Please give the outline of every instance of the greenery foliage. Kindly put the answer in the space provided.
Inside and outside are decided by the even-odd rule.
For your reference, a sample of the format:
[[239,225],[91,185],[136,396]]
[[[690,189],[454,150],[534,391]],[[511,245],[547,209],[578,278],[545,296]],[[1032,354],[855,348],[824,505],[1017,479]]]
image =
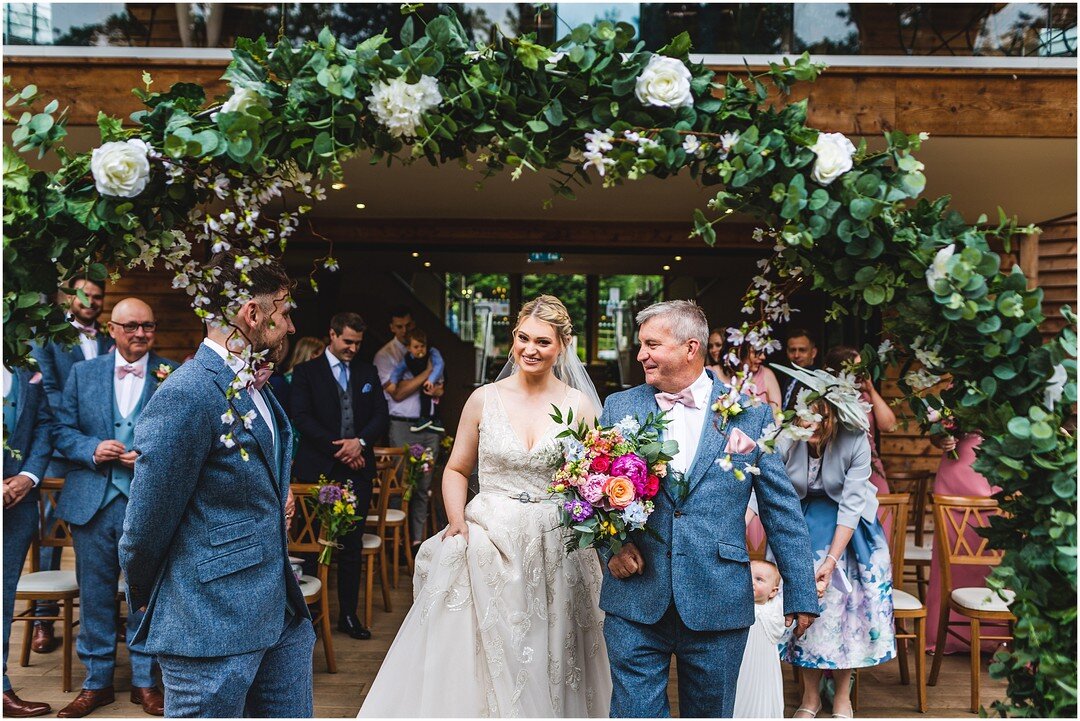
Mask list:
[[[998,497],[1008,514],[991,529],[990,543],[1007,552],[991,583],[1016,591],[1016,644],[991,667],[994,674],[1008,679],[1008,699],[993,707],[1000,714],[1076,717],[1076,442],[1066,428],[1076,396],[1075,321],[1050,343],[1040,341],[1041,297],[1017,268],[1003,274],[991,238],[1008,244],[1021,229],[1001,213],[996,224],[969,226],[943,199],[919,199],[926,179],[913,155],[926,137],[890,131],[880,151],[832,137],[833,175],[825,171],[828,137],[806,126],[807,103],[773,103],[796,82],[814,80],[822,68],[805,56],[756,75],[719,77],[689,59],[690,41],[682,34],[654,54],[637,41],[629,24],[581,26],[548,48],[527,35],[474,47],[456,16],[449,11],[425,22],[406,17],[396,42],[383,33],[346,48],[327,30],[300,46],[241,40],[225,75],[235,95],[208,106],[201,87],[187,82],[156,92],[148,75],[136,93],[147,107],[132,116],[133,129],[103,115],[99,123],[103,143],[146,142],[146,152],[125,144],[133,174],[148,161],[144,187],[127,196],[106,193],[91,155],[70,153],[57,143],[65,133],[55,100],[36,112],[36,89],[12,93],[8,107],[23,110],[12,139],[20,152],[57,152],[61,166],[54,172],[34,171],[10,148],[4,145],[4,346],[7,363],[27,362],[31,340],[73,340],[73,330],[47,296],[84,274],[99,280],[139,263],[163,262],[178,273],[173,286],[188,289],[202,318],[222,318],[244,289],[223,298],[206,298],[206,281],[190,253],[192,240],[243,249],[252,265],[283,247],[305,209],[301,195],[318,200],[323,194],[315,178],[340,175],[342,161],[364,151],[374,163],[424,159],[434,165],[455,161],[478,169],[484,178],[499,172],[551,171],[553,196],[574,198],[574,188],[598,180],[608,186],[648,175],[666,177],[684,171],[719,191],[694,217],[693,233],[712,244],[715,224],[739,211],[759,218],[776,249],[747,295],[745,339],[761,348],[770,342],[770,323],[786,318],[789,293],[806,284],[835,298],[832,314],[882,312],[885,344],[861,354],[877,375],[889,363],[901,364],[901,386],[919,419],[929,425],[928,409],[948,408],[962,428],[983,434],[977,469],[1003,488]],[[686,70],[686,89],[665,106],[640,87],[660,57]],[[226,212],[210,215],[205,208],[215,198],[228,201]],[[926,395],[947,373],[953,382],[938,395]],[[280,195],[286,209],[272,219],[268,210]]]

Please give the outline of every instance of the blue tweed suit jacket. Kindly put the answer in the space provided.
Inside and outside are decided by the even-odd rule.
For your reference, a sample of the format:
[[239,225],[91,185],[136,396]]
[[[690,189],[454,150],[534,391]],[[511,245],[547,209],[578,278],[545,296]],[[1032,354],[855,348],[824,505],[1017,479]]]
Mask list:
[[[139,451],[119,551],[132,608],[148,607],[134,639],[145,639],[147,653],[205,658],[240,654],[268,648],[279,640],[287,606],[308,618],[308,609],[288,562],[284,508],[288,490],[292,433],[284,412],[267,385],[261,390],[275,418],[276,443],[258,415],[246,430],[238,418],[257,409],[250,395],[242,390],[229,399],[225,396],[236,375],[216,352],[202,344],[193,360],[177,369],[146,406],[135,429],[135,447]],[[236,445],[228,447],[220,438],[227,430],[221,418],[231,406],[237,421],[231,428]]]
[[[79,362],[72,366],[60,405],[55,411],[57,418],[55,437],[56,452],[69,463],[64,486],[56,511],[59,517],[70,523],[81,525],[90,521],[99,509],[109,484],[109,464],[97,465],[93,459],[94,452],[100,441],[114,438],[113,400],[114,396],[115,350],[91,360]],[[144,403],[154,394],[160,384],[153,373],[162,363],[175,368],[174,362],[150,352],[142,397]]]
[[[55,410],[60,407],[67,380],[74,365],[86,360],[81,347],[77,341],[71,346],[58,342],[52,342],[44,345],[34,347],[32,354],[38,362],[42,372],[45,391],[49,397],[51,407]],[[98,349],[98,358],[114,348],[114,341],[102,327],[94,338]]]
[[[3,451],[3,477],[7,478],[27,471],[40,479],[44,478],[52,450],[52,438],[54,419],[42,379],[38,378],[36,382],[30,383],[33,371],[23,368],[12,369],[13,383],[19,383],[19,393],[16,411],[17,417],[14,429],[6,429],[8,433]],[[19,452],[20,458],[14,457],[13,450]],[[33,490],[30,495],[37,493]]]
[[[745,528],[745,515],[752,487],[756,490],[763,524],[784,580],[784,613],[819,614],[809,536],[798,499],[778,454],[764,454],[759,450],[746,454],[731,454],[735,469],[750,463],[760,468],[760,475],[748,475],[740,482],[731,471],[723,471],[715,462],[724,452],[731,429],[738,428],[755,440],[772,418],[768,405],[748,409],[730,420],[722,433],[710,406],[729,387],[715,378],[696,458],[686,474],[689,490],[684,501],[673,497],[665,484],[655,498],[655,509],[646,524],[660,537],[637,531],[632,538],[644,557],[645,573],[620,580],[611,575],[602,556],[604,577],[600,605],[605,612],[641,624],[657,624],[673,601],[684,624],[695,631],[722,631],[749,627],[755,622],[754,603]],[[654,387],[642,385],[607,398],[601,422],[610,426],[630,414],[642,421],[650,413],[659,414]]]

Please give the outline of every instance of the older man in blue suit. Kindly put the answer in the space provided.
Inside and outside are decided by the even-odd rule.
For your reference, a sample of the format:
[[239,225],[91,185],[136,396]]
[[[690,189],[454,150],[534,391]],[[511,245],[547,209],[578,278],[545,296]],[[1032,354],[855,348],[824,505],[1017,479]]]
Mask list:
[[[56,513],[70,525],[76,556],[76,572],[80,587],[80,629],[76,649],[87,670],[82,692],[57,715],[61,717],[81,717],[114,700],[113,680],[116,652],[115,596],[120,573],[118,545],[130,493],[135,461],[134,430],[149,400],[176,365],[151,351],[157,325],[151,308],[140,299],[126,298],[115,305],[109,325],[117,350],[73,366],[58,413],[56,447],[70,465]],[[133,638],[140,616],[135,607],[129,613],[127,635],[132,672],[131,701],[153,716],[164,714],[164,700],[152,677],[152,659]]]
[[14,692],[6,674],[10,632],[19,577],[39,519],[37,486],[44,475],[50,457],[53,419],[40,372],[18,369],[10,372],[5,366],[2,370],[3,380],[3,425],[5,442],[3,452],[3,663],[4,667],[3,690],[3,716],[8,717],[28,717],[44,715],[52,710],[48,703],[21,700]]
[[651,306],[638,314],[640,352],[647,384],[608,397],[601,421],[608,426],[630,416],[643,420],[649,413],[664,414],[669,422],[664,439],[677,441],[679,449],[664,484],[647,525],[656,534],[640,533],[607,561],[599,606],[607,613],[604,629],[613,680],[611,717],[653,717],[670,715],[666,692],[672,655],[678,660],[680,715],[687,717],[729,717],[733,714],[736,682],[749,627],[754,623],[754,598],[745,534],[745,515],[752,487],[756,490],[761,517],[784,582],[784,604],[789,626],[797,620],[796,634],[802,634],[819,612],[808,532],[797,497],[777,455],[763,455],[754,441],[773,419],[769,405],[748,409],[726,420],[711,410],[718,397],[730,389],[703,369],[709,327],[703,311],[690,301],[669,301]]
[[[101,283],[87,278],[78,278],[71,285],[72,289],[81,292],[86,300],[85,304],[78,294],[69,294],[59,291],[57,295],[58,302],[67,308],[71,325],[77,333],[77,339],[73,345],[57,342],[48,343],[33,350],[33,354],[40,367],[44,389],[54,413],[62,404],[63,391],[72,367],[77,363],[95,358],[110,351],[114,345],[110,336],[97,323],[103,309],[105,289]],[[50,653],[57,645],[51,620],[35,624],[31,649],[38,653]],[[41,569],[46,570],[60,569],[62,547],[50,546],[40,548]],[[65,477],[69,465],[56,453],[45,472],[47,477]],[[39,615],[56,616],[59,608],[52,602],[42,602],[35,607]],[[55,509],[51,504],[46,504],[46,524],[51,524]]]
[[[244,360],[244,351],[267,352],[270,362],[280,361],[283,339],[294,330],[289,315],[289,278],[277,262],[248,267],[242,281],[234,252],[224,252],[212,258],[211,312],[231,325],[207,324],[207,336],[192,362],[184,364],[146,408],[135,436],[138,458],[120,551],[131,607],[147,609],[137,635],[158,658],[165,688],[166,712],[169,717],[305,717],[313,715],[312,656],[315,638],[305,601],[288,562],[287,512],[291,440],[290,424],[266,382],[270,370]],[[251,294],[239,308],[224,307],[226,282]]]

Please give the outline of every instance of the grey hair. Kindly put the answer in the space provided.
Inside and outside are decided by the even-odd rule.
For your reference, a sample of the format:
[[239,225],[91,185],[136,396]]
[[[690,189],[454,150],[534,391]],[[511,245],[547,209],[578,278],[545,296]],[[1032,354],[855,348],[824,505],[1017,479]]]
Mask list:
[[636,317],[638,327],[655,318],[664,318],[671,333],[681,342],[696,340],[699,344],[699,352],[703,357],[707,351],[709,328],[707,317],[701,307],[691,300],[671,300],[653,304],[639,312]]

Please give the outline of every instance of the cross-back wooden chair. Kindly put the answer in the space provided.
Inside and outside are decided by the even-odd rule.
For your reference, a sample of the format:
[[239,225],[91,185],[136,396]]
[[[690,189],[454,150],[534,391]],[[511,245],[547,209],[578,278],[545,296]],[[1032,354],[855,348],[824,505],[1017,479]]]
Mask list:
[[[74,610],[79,598],[79,589],[75,572],[66,570],[46,571],[39,570],[39,547],[72,547],[73,543],[68,524],[58,517],[46,520],[46,503],[56,506],[65,481],[59,478],[44,478],[39,485],[39,497],[38,501],[39,521],[29,552],[31,572],[21,575],[16,592],[16,601],[23,600],[28,601],[27,609],[13,616],[13,621],[31,624],[36,621],[59,621],[62,627],[63,641],[61,685],[64,692],[72,691],[72,649],[74,645],[74,628],[78,623],[74,618]],[[36,604],[41,601],[56,601],[61,609],[58,616],[35,616]],[[32,635],[29,624],[23,636],[20,664],[23,668],[29,665]]]
[[392,485],[395,472],[395,463],[391,458],[376,461],[377,474],[373,480],[373,505],[376,509],[374,534],[365,532],[362,538],[362,553],[365,563],[365,618],[364,625],[368,628],[372,628],[373,610],[374,570],[376,563],[379,568],[384,609],[387,613],[392,612],[386,554],[386,527],[388,504],[392,494],[385,490]]
[[895,471],[888,474],[888,481],[891,492],[908,494],[910,501],[908,505],[908,524],[910,531],[907,535],[904,558],[903,580],[916,584],[916,590],[920,601],[924,603],[930,569],[933,543],[932,533],[926,533],[927,521],[932,522],[932,515],[927,512],[930,484],[934,476],[934,472],[924,471]]
[[[318,522],[313,495],[317,488],[317,484],[301,483],[291,483],[291,489],[296,501],[296,515],[289,528],[288,549],[290,553],[320,553],[324,547],[319,541]],[[299,581],[306,604],[317,606],[317,612],[311,621],[319,627],[329,674],[337,672],[336,660],[333,647],[328,588],[329,564],[317,563],[317,576],[302,575]]]
[[[1002,513],[996,500],[984,497],[935,495],[934,500],[935,532],[935,553],[939,554],[941,581],[941,607],[935,653],[928,685],[936,685],[948,633],[965,640],[950,627],[967,623],[970,627],[971,686],[970,709],[972,713],[978,712],[980,684],[981,640],[1012,641],[1012,624],[1016,619],[1008,609],[1016,594],[1005,589],[1006,600],[999,597],[996,591],[985,587],[953,588],[952,569],[954,565],[996,566],[1002,561],[1003,551],[991,549],[988,540],[978,535],[976,529],[989,527],[992,518]],[[995,629],[1006,626],[1006,635],[983,634],[983,623]],[[951,611],[964,617],[965,621],[951,621]]]
[[[382,537],[390,545],[389,560],[392,570],[392,586],[398,588],[400,573],[399,555],[403,543],[407,568],[411,574],[413,568],[412,545],[409,526],[409,501],[405,497],[406,490],[405,483],[406,467],[405,449],[401,447],[375,447],[376,463],[385,462],[391,470],[388,474],[386,487],[390,499],[396,498],[400,499],[400,508],[388,507],[386,511],[385,528],[391,534],[390,538]],[[377,527],[379,518],[377,513],[370,513],[366,519],[366,526],[370,529]]]

